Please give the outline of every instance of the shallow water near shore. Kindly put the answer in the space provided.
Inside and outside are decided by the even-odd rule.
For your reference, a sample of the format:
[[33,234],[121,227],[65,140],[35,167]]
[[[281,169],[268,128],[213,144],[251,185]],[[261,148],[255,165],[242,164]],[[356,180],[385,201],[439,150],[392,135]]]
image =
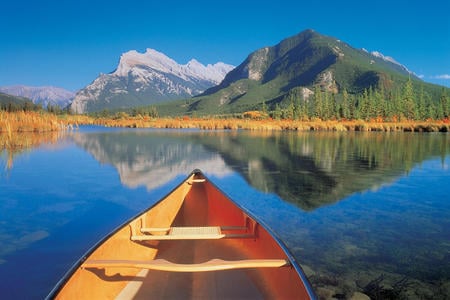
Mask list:
[[102,237],[144,208],[161,198],[193,169],[200,168],[225,192],[250,210],[275,231],[288,246],[304,269],[318,295],[324,298],[349,298],[357,291],[373,298],[444,299],[450,297],[450,190],[450,136],[439,133],[290,133],[276,132],[127,129],[108,129],[97,127],[85,127],[52,141],[13,155],[4,151],[0,154],[0,287],[4,299],[43,298],[76,260]]

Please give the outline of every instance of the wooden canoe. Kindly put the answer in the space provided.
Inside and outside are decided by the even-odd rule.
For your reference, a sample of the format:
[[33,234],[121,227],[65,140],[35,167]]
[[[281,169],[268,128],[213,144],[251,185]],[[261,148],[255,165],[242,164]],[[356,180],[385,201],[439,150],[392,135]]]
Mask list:
[[197,299],[251,299],[255,298],[290,299],[315,299],[314,294],[302,270],[286,247],[269,228],[232,200],[206,178],[201,171],[195,170],[179,185],[165,197],[151,207],[120,227],[101,241],[79,260],[50,293],[48,299]]

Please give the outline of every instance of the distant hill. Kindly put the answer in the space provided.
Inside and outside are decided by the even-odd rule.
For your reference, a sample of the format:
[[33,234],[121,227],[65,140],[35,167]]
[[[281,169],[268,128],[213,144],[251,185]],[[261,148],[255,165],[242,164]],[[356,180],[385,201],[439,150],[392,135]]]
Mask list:
[[234,66],[219,62],[213,65],[204,65],[193,59],[184,65],[179,64],[164,54],[152,49],[147,49],[144,54],[133,50],[125,53],[121,56],[119,64],[116,70],[109,74],[102,74],[89,85],[77,93],[71,105],[72,111],[79,113],[94,112],[106,109],[111,110],[126,109],[132,107],[148,105],[170,100],[188,98],[201,93],[207,89],[220,83],[224,77]]
[[34,106],[33,102],[29,99],[27,98],[10,95],[3,93],[0,92],[0,109],[7,110],[14,110],[21,109],[24,107],[34,107]]
[[53,106],[58,106],[61,108],[67,107],[72,100],[75,95],[75,93],[66,90],[61,88],[49,86],[36,87],[20,85],[13,86],[8,86],[0,87],[0,92],[11,95],[28,98],[35,104],[40,105],[45,109],[49,104]]
[[262,48],[250,54],[244,62],[228,73],[220,84],[207,90],[202,94],[186,101],[157,107],[162,113],[195,114],[216,114],[242,112],[248,110],[261,109],[263,103],[271,110],[278,104],[287,107],[293,93],[306,103],[317,88],[330,94],[341,94],[344,90],[350,94],[357,95],[372,87],[376,89],[382,89],[388,93],[393,93],[402,89],[403,86],[410,78],[415,86],[423,86],[424,90],[434,99],[438,99],[442,87],[423,82],[404,66],[393,59],[378,52],[369,52],[363,49],[356,49],[344,42],[335,38],[323,35],[312,30],[306,30],[292,37],[283,40],[275,46]]

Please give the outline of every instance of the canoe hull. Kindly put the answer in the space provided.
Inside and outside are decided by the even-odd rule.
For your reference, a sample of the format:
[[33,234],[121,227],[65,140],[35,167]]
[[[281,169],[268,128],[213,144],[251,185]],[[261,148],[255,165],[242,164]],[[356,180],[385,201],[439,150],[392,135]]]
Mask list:
[[[79,261],[48,297],[65,299],[160,298],[207,299],[245,298],[310,299],[315,297],[302,271],[282,242],[263,224],[228,197],[205,177],[200,171],[194,171],[182,183],[163,199],[147,210],[131,220],[107,237]],[[277,261],[284,266],[264,266],[265,263]],[[242,267],[250,260],[254,265]],[[155,268],[161,261],[164,268]],[[149,264],[132,266],[138,262]],[[220,264],[228,266],[220,271]],[[196,234],[193,228],[201,228]],[[130,263],[117,264],[125,260]]]

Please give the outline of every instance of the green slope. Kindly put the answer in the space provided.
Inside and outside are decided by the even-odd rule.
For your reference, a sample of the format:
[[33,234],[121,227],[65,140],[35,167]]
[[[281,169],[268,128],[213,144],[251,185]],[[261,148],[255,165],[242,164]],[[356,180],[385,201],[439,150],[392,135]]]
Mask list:
[[2,93],[0,93],[0,109],[5,110],[11,110],[16,111],[14,110],[30,109],[34,109],[36,106],[31,100],[27,98],[14,96]]
[[292,37],[285,39],[275,46],[262,48],[249,55],[246,60],[227,75],[221,84],[208,90],[200,96],[180,102],[175,102],[161,106],[162,115],[167,114],[195,114],[199,115],[236,113],[261,108],[263,102],[272,110],[276,104],[286,107],[289,101],[289,92],[300,87],[314,91],[316,86],[320,86],[321,90],[334,94],[341,94],[344,89],[351,94],[357,95],[372,87],[378,89],[383,88],[385,92],[390,93],[400,92],[406,81],[411,78],[415,91],[422,89],[437,103],[442,92],[442,87],[424,82],[412,74],[403,66],[373,55],[363,50],[356,49],[345,43],[335,38],[322,35],[312,30],[306,30]]

